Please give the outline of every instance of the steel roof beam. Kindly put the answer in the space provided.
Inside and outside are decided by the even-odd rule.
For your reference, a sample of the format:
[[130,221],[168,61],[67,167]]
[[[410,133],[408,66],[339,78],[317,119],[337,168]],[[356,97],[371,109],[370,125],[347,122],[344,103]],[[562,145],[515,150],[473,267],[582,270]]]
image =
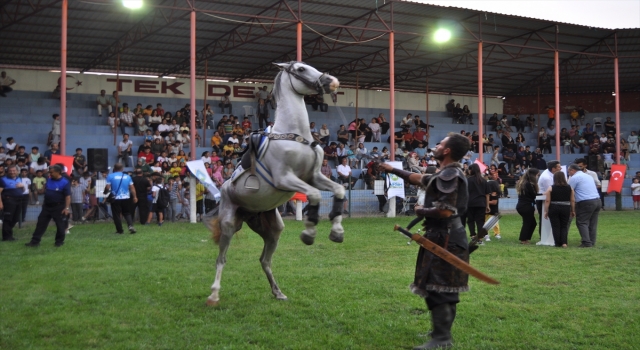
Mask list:
[[[563,60],[560,64],[560,69],[566,69],[565,67],[569,65],[572,59],[578,57],[578,63],[572,66],[575,68],[573,73],[583,70],[584,69],[579,69],[584,56],[584,58],[590,61],[589,67],[593,67],[599,63],[594,64],[594,60],[585,55],[587,50],[597,47],[599,52],[603,42],[615,35],[612,33],[586,47],[583,51]],[[521,94],[525,91],[538,87],[547,83],[553,79],[553,65],[550,65],[546,70],[538,76],[506,94],[504,95],[507,96]],[[568,77],[570,73],[566,70],[567,74],[564,75]],[[606,61],[613,59],[610,56]],[[599,57],[595,57],[596,63]]]
[[[367,28],[360,28],[362,31],[357,38],[348,28],[341,26],[330,31],[322,36],[319,36],[303,44],[303,52],[306,54],[304,59],[312,59],[323,55],[328,52],[336,51],[355,44],[352,43],[346,44],[324,38],[324,36],[335,35],[339,39],[345,31],[350,37],[356,41],[361,41],[364,34]],[[296,49],[293,50],[274,58],[262,64],[253,70],[246,72],[234,79],[238,81],[260,75],[273,69],[273,62],[279,62],[294,61],[296,58]],[[375,13],[382,8],[387,6],[390,2],[378,6],[378,9],[370,11],[359,17],[353,19],[346,23],[345,26],[368,17],[367,22],[367,26],[374,13],[380,21],[385,22]],[[304,48],[310,46],[310,51]]]
[[[246,14],[249,18],[243,23],[235,27],[196,52],[196,64],[224,52],[234,49],[247,43],[253,42],[261,38],[283,30],[295,25],[295,21],[284,25],[276,26],[276,20],[281,21],[290,21],[284,18],[279,18],[280,11],[288,13],[295,17],[296,15],[286,3],[284,0],[280,0],[253,16]],[[190,65],[190,60],[186,58],[163,72],[160,76],[170,75],[185,69]],[[275,9],[276,13],[276,17],[271,20],[261,20],[262,14]],[[218,12],[216,11],[211,11],[197,10],[201,12]],[[259,34],[256,34],[254,28],[258,28]]]
[[[7,28],[12,25],[20,22],[35,15],[43,10],[56,6],[62,1],[60,0],[18,0],[14,1],[8,0],[10,1],[4,1],[0,9],[0,32],[4,31]],[[8,8],[10,4],[15,6],[15,10],[11,13]]]
[[[178,15],[181,11],[172,9],[168,10],[160,8],[153,8],[152,13],[146,16],[106,49],[97,56],[81,70],[85,72],[101,64],[108,59],[118,54],[142,41],[161,30],[171,26],[175,22],[187,16],[189,12]],[[162,3],[166,3],[171,0],[166,0]],[[178,0],[173,0],[174,4]]]

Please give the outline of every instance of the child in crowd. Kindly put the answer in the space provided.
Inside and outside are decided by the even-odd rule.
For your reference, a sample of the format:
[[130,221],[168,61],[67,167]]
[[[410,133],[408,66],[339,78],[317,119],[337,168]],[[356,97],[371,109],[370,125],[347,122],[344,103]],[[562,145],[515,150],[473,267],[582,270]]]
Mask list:
[[631,185],[632,194],[634,210],[640,210],[640,178],[635,178],[633,179],[633,183]]
[[111,131],[113,132],[115,128],[116,118],[115,119],[115,114],[114,112],[110,112],[108,117],[107,120],[107,124],[111,127]]
[[71,182],[71,196],[72,222],[79,222],[83,217],[83,205],[85,193],[85,188],[79,184],[78,178],[73,178]]
[[32,196],[33,197],[32,201],[35,202],[35,205],[40,205],[39,199],[38,195],[44,195],[45,189],[46,179],[43,175],[43,171],[41,170],[37,170],[36,175],[32,181],[33,185]]
[[[499,214],[499,204],[500,184],[496,181],[490,179],[487,183],[490,191],[489,200],[489,205],[490,211],[485,214],[485,224],[492,216]],[[500,227],[498,223],[493,227],[494,237],[501,240],[500,231]],[[485,238],[486,241],[490,241],[490,235],[488,232]]]

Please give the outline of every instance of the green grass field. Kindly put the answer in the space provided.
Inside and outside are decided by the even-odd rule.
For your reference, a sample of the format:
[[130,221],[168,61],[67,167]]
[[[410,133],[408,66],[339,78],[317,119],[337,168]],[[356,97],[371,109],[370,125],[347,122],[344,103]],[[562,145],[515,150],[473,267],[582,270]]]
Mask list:
[[[424,342],[431,323],[423,300],[409,293],[417,246],[392,230],[393,224],[407,225],[409,216],[394,219],[378,218],[345,219],[345,243],[338,244],[328,241],[329,225],[324,217],[315,246],[303,246],[298,237],[303,225],[289,219],[273,261],[274,274],[289,301],[278,301],[273,297],[258,260],[263,245],[259,236],[245,228],[233,239],[223,276],[220,306],[213,308],[204,305],[214,278],[217,249],[202,224],[170,224],[140,227],[137,235],[116,235],[112,224],[81,225],[73,228],[63,248],[53,248],[53,226],[38,249],[24,247],[34,227],[17,230],[19,241],[0,243],[0,349],[397,349],[407,349]],[[507,214],[501,222],[503,240],[489,242],[471,256],[472,265],[502,282],[498,287],[470,279],[471,291],[462,294],[453,334],[457,349],[640,349],[640,239],[637,212],[602,212],[597,249],[578,249],[579,239],[575,226],[570,230],[570,249],[519,245],[520,216]]]

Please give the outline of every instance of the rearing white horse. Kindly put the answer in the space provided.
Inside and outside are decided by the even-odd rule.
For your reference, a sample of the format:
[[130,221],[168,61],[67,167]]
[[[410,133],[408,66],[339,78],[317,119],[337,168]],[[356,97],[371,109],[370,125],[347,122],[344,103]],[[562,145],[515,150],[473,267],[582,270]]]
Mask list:
[[241,163],[243,167],[251,167],[250,171],[239,166],[231,179],[222,185],[218,216],[215,220],[205,222],[213,234],[214,241],[219,244],[219,253],[216,264],[216,274],[211,293],[207,300],[208,305],[218,305],[222,273],[226,260],[226,252],[234,233],[240,230],[244,222],[264,239],[264,246],[260,261],[271,286],[272,292],[277,299],[284,300],[288,299],[280,290],[271,272],[271,260],[284,225],[277,208],[288,200],[297,192],[306,194],[309,201],[305,227],[299,238],[307,245],[313,244],[319,217],[318,213],[321,196],[320,190],[334,192],[333,208],[329,217],[333,224],[329,239],[339,243],[343,241],[344,230],[341,224],[345,191],[343,187],[322,175],[320,170],[324,154],[323,150],[312,138],[309,119],[304,100],[304,95],[329,93],[338,89],[339,83],[335,77],[321,72],[303,62],[293,62],[276,64],[281,70],[276,77],[273,91],[278,107],[275,114],[275,122],[268,137],[264,135],[254,136],[248,151]]

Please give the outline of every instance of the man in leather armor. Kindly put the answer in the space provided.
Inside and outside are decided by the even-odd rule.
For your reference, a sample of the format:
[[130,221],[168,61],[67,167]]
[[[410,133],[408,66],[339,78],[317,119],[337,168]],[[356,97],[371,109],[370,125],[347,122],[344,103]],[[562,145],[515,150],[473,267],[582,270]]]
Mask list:
[[[423,224],[426,238],[443,247],[464,261],[469,262],[469,253],[466,232],[459,217],[467,211],[467,182],[459,162],[470,148],[470,140],[459,134],[451,133],[438,144],[434,152],[435,158],[440,161],[439,171],[433,175],[424,175],[396,169],[388,164],[380,164],[380,170],[397,175],[410,184],[424,186],[426,191],[424,206],[416,206],[416,215],[424,218]],[[430,341],[413,349],[447,348],[452,346],[451,328],[456,315],[456,305],[459,301],[459,292],[468,291],[468,275],[420,246],[417,259],[414,282],[409,286],[412,292],[424,298],[431,313],[433,328]]]

